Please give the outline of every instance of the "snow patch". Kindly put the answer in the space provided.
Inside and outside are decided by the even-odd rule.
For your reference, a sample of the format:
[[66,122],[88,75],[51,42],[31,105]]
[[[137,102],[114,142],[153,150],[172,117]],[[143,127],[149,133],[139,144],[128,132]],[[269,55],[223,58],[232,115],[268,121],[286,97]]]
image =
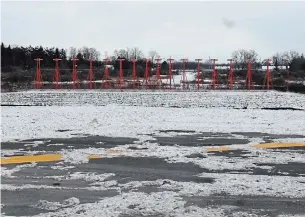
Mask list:
[[[294,104],[297,104],[293,107],[304,107],[305,103],[305,97],[301,95],[280,93],[272,92],[247,93],[243,92],[219,92],[199,93],[178,93],[174,94],[156,93],[109,93],[108,98],[115,97],[118,101],[107,103],[103,107],[90,105],[85,105],[79,106],[74,104],[72,113],[70,106],[22,107],[3,107],[1,115],[2,117],[2,141],[11,141],[17,139],[36,139],[49,138],[72,137],[72,134],[86,134],[116,137],[120,136],[125,137],[140,138],[144,135],[150,135],[161,130],[167,130],[171,129],[183,131],[219,132],[228,133],[236,131],[245,132],[261,132],[279,134],[298,134],[303,135],[305,131],[305,127],[304,123],[305,115],[304,111],[271,110],[251,109],[252,108],[273,107],[281,102],[281,106],[290,107]],[[125,106],[130,105],[130,101],[135,102],[141,101],[141,97],[146,97],[148,106],[155,106],[153,107],[148,107],[142,106],[147,102],[134,106]],[[207,104],[217,103],[217,105],[200,106],[201,101]],[[243,107],[244,103],[249,109],[229,109],[236,107]],[[72,131],[61,132],[57,131],[61,129],[68,129]],[[88,93],[88,100],[94,101],[90,96],[96,96]],[[179,104],[181,108],[172,108],[175,104]],[[196,96],[203,98],[197,103],[198,98],[191,98]],[[169,107],[164,107],[163,103],[170,103]],[[34,115],[37,120],[33,123]],[[21,98],[23,93],[18,93]],[[156,101],[158,105],[153,105]]]
[[25,168],[34,167],[38,164],[36,163],[30,163],[32,164],[28,164],[18,165],[11,169],[9,169],[5,167],[1,167],[1,176],[3,177],[10,178],[14,178],[13,174],[19,171],[20,171]]
[[74,206],[80,204],[80,202],[78,198],[72,197],[68,199],[62,201],[62,203],[58,202],[50,202],[46,200],[40,200],[36,205],[32,206],[39,209],[42,209],[52,211],[59,210],[57,209],[64,208]]
[[106,173],[102,174],[92,173],[76,172],[69,175],[68,179],[74,180],[78,180],[79,179],[84,180],[88,182],[102,182],[108,178],[116,175],[113,173]]
[[[124,193],[115,197],[107,198],[95,203],[77,205],[72,208],[65,208],[58,211],[52,212],[52,216],[76,216],[78,212],[83,216],[103,216],[116,217],[124,214],[133,216],[138,215],[146,216],[150,215],[154,215],[154,216],[159,214],[167,216],[176,216],[181,217],[198,216],[221,217],[225,217],[225,211],[230,209],[229,207],[219,208],[205,207],[207,208],[201,208],[194,206],[183,207],[186,202],[182,200],[183,199],[176,194],[178,193],[164,191],[166,192],[160,192],[148,194],[140,192],[136,192]],[[40,214],[35,217],[47,215],[49,214]]]

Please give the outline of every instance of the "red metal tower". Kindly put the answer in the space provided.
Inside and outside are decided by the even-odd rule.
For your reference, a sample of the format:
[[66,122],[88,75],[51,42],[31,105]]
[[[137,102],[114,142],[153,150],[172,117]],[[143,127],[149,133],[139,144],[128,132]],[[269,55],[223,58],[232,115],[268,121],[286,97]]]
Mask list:
[[217,78],[216,65],[216,61],[218,61],[218,59],[211,59],[213,62],[213,66],[212,79],[212,83],[213,89],[216,89],[217,83]]
[[41,76],[40,65],[40,61],[44,59],[37,58],[33,60],[36,61],[36,70],[34,84],[35,88],[38,89],[41,87]]
[[120,65],[118,66],[120,67],[119,70],[119,75],[118,77],[119,81],[119,88],[122,89],[122,85],[123,73],[122,62],[126,59],[117,59],[117,62],[118,60]]
[[248,61],[248,64],[247,69],[248,67],[246,78],[247,89],[250,89],[251,87],[252,80],[251,69],[251,64],[252,60],[250,59],[246,60]]
[[269,70],[270,62],[272,60],[268,59],[265,59],[267,67],[266,73],[264,81],[265,86],[269,91],[271,82],[270,68]]
[[169,73],[170,85],[170,89],[172,89],[172,61],[175,59],[170,58],[168,59],[169,63]]
[[198,91],[200,88],[200,61],[202,61],[202,59],[195,59],[197,62],[197,85]]
[[159,84],[159,88],[160,86],[162,83],[162,82],[160,74],[160,66],[159,62],[163,59],[159,58],[157,58],[155,59],[156,63],[156,77],[155,82],[157,86],[159,81],[160,82]]
[[233,72],[232,67],[233,69],[232,64],[233,59],[227,59],[227,61],[231,62],[229,64],[230,70],[229,68],[228,79],[229,89],[232,89],[233,83]]
[[104,79],[103,77],[104,83],[104,88],[106,88],[107,90],[108,86],[108,78],[109,74],[108,69],[108,63],[110,60],[109,58],[105,58],[104,60],[103,58],[104,64]]
[[132,61],[133,65],[132,75],[133,89],[135,89],[135,84],[137,79],[136,76],[136,61],[138,60],[135,59],[130,60]]
[[89,63],[90,65],[88,77],[89,81],[89,88],[92,89],[92,85],[93,75],[93,59],[89,59]]
[[186,58],[181,59],[182,63],[183,61],[182,67],[183,71],[182,72],[182,77],[181,81],[184,91],[186,88],[185,85],[186,87],[186,83],[187,77],[186,79],[186,74],[185,69],[186,71],[185,63],[189,60]]
[[58,81],[59,83],[60,78],[59,67],[59,61],[63,60],[59,58],[54,58],[53,61],[55,61],[55,70],[53,78],[55,85],[56,90],[59,86]]
[[78,59],[74,58],[72,58],[73,67],[72,74],[73,88],[76,89],[77,87],[77,74],[76,70],[77,64],[76,66],[76,61],[78,61]]

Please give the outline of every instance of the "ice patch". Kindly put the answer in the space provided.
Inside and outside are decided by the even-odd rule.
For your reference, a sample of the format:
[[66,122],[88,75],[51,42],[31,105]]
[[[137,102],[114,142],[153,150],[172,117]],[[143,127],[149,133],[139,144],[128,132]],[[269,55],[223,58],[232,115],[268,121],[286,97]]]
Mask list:
[[11,156],[15,155],[19,153],[23,153],[25,151],[22,149],[1,149],[1,157]]
[[[1,190],[14,191],[16,191],[24,189],[63,189],[62,187],[55,186],[41,185],[37,185],[27,184],[20,186],[13,185],[7,184],[1,184]],[[64,188],[64,189],[69,189],[71,188]]]
[[278,217],[305,217],[305,214],[290,214],[288,215],[282,214],[277,216]]
[[[183,207],[186,202],[174,192],[166,192],[160,192],[148,194],[137,192],[124,193],[115,197],[107,198],[95,203],[77,205],[72,208],[66,208],[53,212],[52,211],[52,216],[77,216],[77,214],[84,216],[104,216],[115,217],[123,215],[127,215],[134,216],[138,215],[145,216],[153,215],[154,216],[159,215],[185,217],[195,216],[224,217],[226,211],[231,209],[229,207],[219,208],[205,207],[207,208],[201,208],[194,206]],[[42,216],[49,214],[40,214],[35,217]]]
[[88,182],[102,182],[108,178],[116,175],[113,173],[106,173],[102,174],[92,173],[76,172],[69,175],[68,179],[74,180],[78,180],[79,179],[84,180]]
[[131,192],[129,193],[124,193],[115,197],[107,198],[95,203],[79,204],[72,207],[65,207],[59,210],[54,210],[58,207],[58,203],[52,208],[53,213],[41,214],[35,216],[38,217],[51,214],[55,217],[64,216],[102,216],[117,217],[122,215],[137,216],[139,215],[144,216],[156,216],[160,215],[165,216],[192,217],[200,217],[204,216],[215,217],[225,217],[228,213],[232,212],[231,216],[238,217],[251,216],[255,217],[259,215],[242,212],[235,212],[236,207],[229,206],[209,207],[201,208],[193,205],[185,206],[186,202],[174,192],[160,192],[148,194],[137,192]]
[[75,166],[71,166],[59,165],[55,165],[57,166],[52,166],[49,168],[56,170],[67,170],[75,168]]
[[74,164],[88,163],[89,159],[89,156],[94,156],[101,157],[105,158],[106,156],[108,158],[123,155],[127,155],[128,151],[124,148],[130,146],[128,145],[124,146],[122,146],[118,148],[117,147],[109,149],[99,148],[95,148],[75,149],[64,149],[59,152],[62,156],[64,162]]
[[211,184],[207,184],[204,195],[206,192],[215,193],[220,193],[223,191],[229,194],[234,195],[262,195],[266,196],[269,195],[279,197],[304,198],[305,196],[304,186],[305,178],[303,177],[272,176],[264,175],[233,174],[202,173],[198,177],[210,177],[215,178],[215,182]]
[[280,138],[282,139],[273,139],[274,142],[287,143],[305,143],[305,138],[284,138],[286,139]]
[[74,197],[72,197],[70,198],[65,200],[61,203],[57,202],[50,202],[46,200],[41,200],[34,206],[33,207],[40,209],[42,209],[52,211],[59,210],[57,209],[64,208],[74,206],[81,203],[80,202],[79,199]]
[[60,143],[56,144],[49,144],[46,146],[64,146],[64,144]]
[[64,149],[60,151],[60,155],[61,154],[64,161],[64,162],[74,164],[88,163],[89,159],[88,158],[88,154],[85,153],[80,150],[72,150]]
[[305,178],[301,177],[270,176],[264,175],[233,174],[202,173],[199,177],[210,178],[215,178],[215,182],[211,183],[178,182],[177,181],[169,180],[141,181],[143,182],[135,181],[124,184],[120,184],[119,187],[126,189],[135,189],[146,186],[155,186],[161,189],[174,191],[180,195],[178,196],[208,196],[214,194],[246,195],[276,196],[280,197],[301,198],[305,197],[304,187],[302,182],[304,182]]

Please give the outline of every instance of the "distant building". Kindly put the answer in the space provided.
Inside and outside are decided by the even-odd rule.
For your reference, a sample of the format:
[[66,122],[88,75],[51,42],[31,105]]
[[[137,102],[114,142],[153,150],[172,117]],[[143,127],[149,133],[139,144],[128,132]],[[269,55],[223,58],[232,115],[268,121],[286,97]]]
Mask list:
[[108,69],[112,69],[113,71],[114,67],[113,65],[112,65],[105,65]]

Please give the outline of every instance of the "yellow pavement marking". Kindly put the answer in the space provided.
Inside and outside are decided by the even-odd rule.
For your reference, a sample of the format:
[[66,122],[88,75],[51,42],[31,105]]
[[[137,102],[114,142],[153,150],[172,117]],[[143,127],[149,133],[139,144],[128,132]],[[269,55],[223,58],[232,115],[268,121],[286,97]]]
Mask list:
[[207,148],[206,147],[204,151],[207,152],[218,152],[227,151],[234,150],[225,146],[220,146],[222,147],[217,147]]
[[[305,143],[285,143],[275,142],[273,143],[268,143],[258,144],[250,146],[252,148],[277,148],[294,147],[300,147],[305,146]],[[235,150],[225,146],[220,146],[222,147],[217,147],[205,148],[204,151],[207,152],[217,152],[228,151]]]
[[24,163],[39,162],[43,162],[58,161],[62,160],[62,155],[58,154],[44,154],[46,155],[41,155],[23,156],[13,156],[5,158],[1,158],[1,160],[0,164],[13,164]]
[[[0,165],[3,164],[18,164],[22,163],[41,162],[47,162],[58,161],[63,160],[63,156],[60,154],[45,154],[43,155],[37,155],[17,156],[13,156],[1,158]],[[249,146],[252,148],[276,148],[295,147],[300,147],[305,146],[305,143],[285,143],[276,142],[272,143],[266,143]],[[101,158],[105,155],[110,155],[114,156],[121,155],[128,150],[105,150],[103,154],[97,155],[88,155],[88,159],[96,159]],[[207,152],[218,152],[235,150],[225,146],[220,146],[222,147],[215,147],[205,148],[204,151]]]
[[103,157],[102,155],[90,155],[89,154],[88,159],[99,159]]
[[[13,156],[1,158],[0,165],[5,164],[18,164],[23,163],[42,162],[46,162],[59,161],[63,160],[63,156],[60,154],[44,154],[42,155],[31,155],[17,156]],[[122,155],[125,150],[105,150],[103,154],[97,155],[88,155],[88,159],[98,159],[104,157],[105,155],[107,156],[111,155],[110,156]]]
[[276,148],[293,147],[300,147],[305,146],[305,143],[285,143],[275,142],[273,143],[267,143],[259,144],[251,146],[253,148]]

